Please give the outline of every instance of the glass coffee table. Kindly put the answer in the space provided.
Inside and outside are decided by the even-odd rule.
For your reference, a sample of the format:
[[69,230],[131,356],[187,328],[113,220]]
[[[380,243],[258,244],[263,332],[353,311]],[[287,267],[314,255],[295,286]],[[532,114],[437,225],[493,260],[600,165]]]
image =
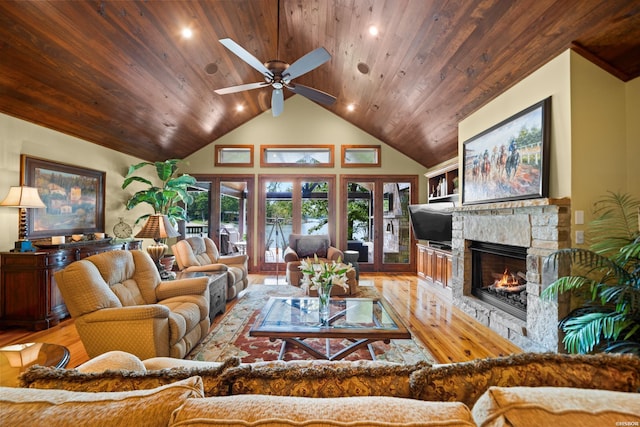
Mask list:
[[[249,333],[252,337],[268,337],[271,341],[282,340],[282,345],[278,359],[283,359],[287,343],[297,347],[318,359],[339,360],[367,345],[373,361],[376,357],[371,344],[379,340],[389,344],[391,339],[410,339],[411,335],[392,308],[384,299],[350,298],[330,299],[330,317],[328,326],[322,326],[319,321],[318,310],[318,298],[306,297],[271,297],[257,318]],[[334,354],[330,352],[330,339],[346,339],[352,343]],[[324,338],[326,350],[323,354],[303,341],[310,338]]]

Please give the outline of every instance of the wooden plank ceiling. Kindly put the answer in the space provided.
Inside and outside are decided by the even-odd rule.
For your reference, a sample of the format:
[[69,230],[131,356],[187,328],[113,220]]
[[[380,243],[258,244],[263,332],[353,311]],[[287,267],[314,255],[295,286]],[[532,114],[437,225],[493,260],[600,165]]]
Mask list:
[[[335,105],[325,108],[429,168],[457,154],[457,122],[571,46],[625,81],[640,76],[640,0],[520,0],[334,0],[112,1],[0,1],[0,111],[149,161],[185,157],[270,108],[271,87],[227,95],[217,95],[212,90],[261,80],[260,74],[226,49],[217,39],[230,37],[262,61],[280,59],[290,63],[321,46],[333,56],[329,62],[295,80],[338,97]],[[179,35],[183,26],[191,27],[195,35],[188,41]],[[372,23],[380,27],[377,37],[367,34]],[[244,112],[236,112],[236,104],[245,104]],[[353,113],[346,109],[351,102],[357,107]]]

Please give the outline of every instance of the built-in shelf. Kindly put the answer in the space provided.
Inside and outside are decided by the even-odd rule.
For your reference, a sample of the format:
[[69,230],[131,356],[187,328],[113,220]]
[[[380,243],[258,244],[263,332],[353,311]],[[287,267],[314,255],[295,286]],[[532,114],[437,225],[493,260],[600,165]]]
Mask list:
[[458,180],[458,164],[457,159],[454,159],[445,166],[425,173],[425,175],[428,179],[428,202],[445,202],[449,201],[456,202],[460,199],[456,191],[454,193],[454,181]]

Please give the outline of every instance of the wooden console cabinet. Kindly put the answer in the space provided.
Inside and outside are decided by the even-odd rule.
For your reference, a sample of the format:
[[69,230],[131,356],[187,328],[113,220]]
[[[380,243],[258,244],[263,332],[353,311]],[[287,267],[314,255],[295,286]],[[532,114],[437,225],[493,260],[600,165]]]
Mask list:
[[110,238],[97,241],[90,241],[57,245],[51,245],[44,248],[40,247],[37,252],[0,252],[0,328],[7,326],[19,326],[34,330],[42,330],[58,324],[60,320],[69,314],[53,276],[55,272],[64,268],[72,262],[96,254],[108,251],[123,249],[133,250],[141,248],[141,241],[135,241],[120,243],[112,242]]
[[452,269],[452,257],[450,252],[442,249],[436,248],[423,244],[417,244],[417,274],[421,277],[437,285],[447,288],[451,287]]

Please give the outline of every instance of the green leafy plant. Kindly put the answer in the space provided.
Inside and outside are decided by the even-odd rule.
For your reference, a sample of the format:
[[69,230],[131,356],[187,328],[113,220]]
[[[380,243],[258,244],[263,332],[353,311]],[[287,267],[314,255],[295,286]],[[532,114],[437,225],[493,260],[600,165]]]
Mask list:
[[611,352],[640,354],[640,237],[638,233],[638,212],[640,202],[629,195],[610,193],[595,204],[596,219],[589,223],[588,230],[590,249],[572,248],[556,251],[547,258],[546,262],[556,266],[561,262],[571,266],[571,275],[559,278],[543,291],[542,296],[549,299],[565,292],[570,292],[574,301],[580,301],[579,305],[560,321],[560,327],[565,334],[563,341],[567,350],[572,353]]
[[[150,205],[154,210],[153,214],[167,215],[174,226],[180,220],[187,220],[187,212],[179,203],[191,204],[194,198],[188,193],[188,187],[196,183],[195,178],[187,174],[177,175],[179,159],[170,159],[165,161],[151,162],[143,162],[130,166],[123,182],[122,189],[126,188],[135,181],[147,185],[148,187],[133,194],[126,204],[126,209],[131,209],[142,203]],[[146,166],[151,166],[155,168],[160,185],[156,185],[149,179],[140,176],[132,175],[137,171]],[[147,218],[152,214],[146,214],[141,216],[136,220],[135,225]]]

